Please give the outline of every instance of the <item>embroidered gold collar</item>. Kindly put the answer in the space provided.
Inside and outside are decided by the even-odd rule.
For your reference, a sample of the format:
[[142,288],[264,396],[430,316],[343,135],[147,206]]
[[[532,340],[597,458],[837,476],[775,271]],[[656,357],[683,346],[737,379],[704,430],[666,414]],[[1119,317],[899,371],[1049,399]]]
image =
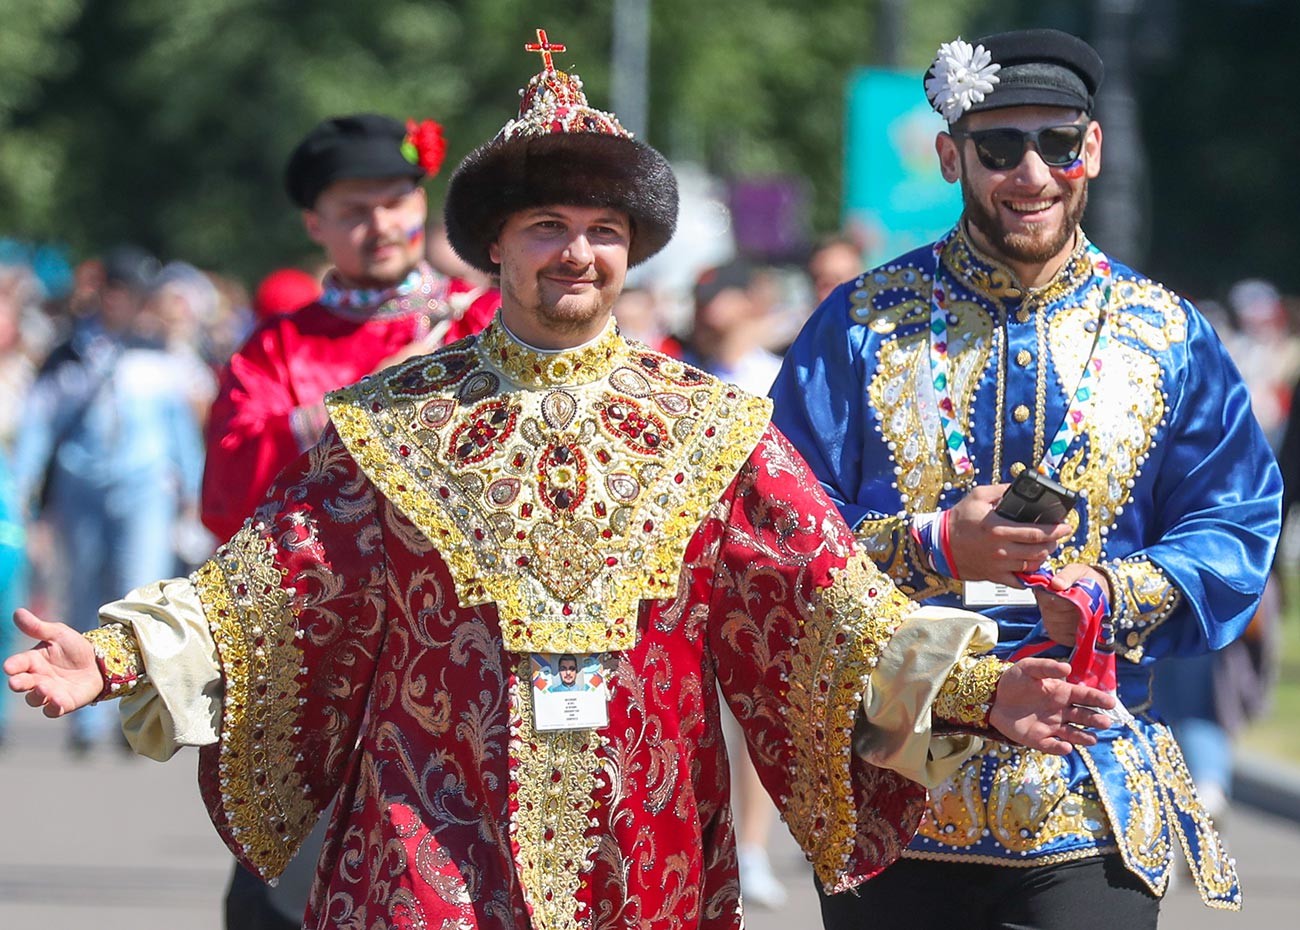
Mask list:
[[1069,257],[1051,281],[1039,288],[1024,288],[1009,267],[984,253],[969,239],[964,220],[943,252],[944,264],[972,290],[997,299],[1033,298],[1039,304],[1045,305],[1075,291],[1092,279],[1093,269],[1087,253],[1088,240],[1080,229],[1076,244]]
[[770,418],[770,404],[676,360],[625,341],[612,325],[597,341],[568,353],[531,352],[494,323],[477,338],[464,340],[330,395],[325,402],[342,440],[370,480],[436,545],[451,571],[462,605],[497,604],[505,644],[511,651],[584,652],[627,649],[635,644],[639,600],[674,597],[687,543],[710,506],[716,502],[754,448]]
[[620,336],[612,318],[597,338],[584,346],[565,351],[545,352],[532,349],[513,337],[502,325],[499,312],[492,324],[482,333],[478,343],[478,352],[483,361],[495,368],[521,387],[532,389],[583,385],[605,377],[626,359],[631,346]]

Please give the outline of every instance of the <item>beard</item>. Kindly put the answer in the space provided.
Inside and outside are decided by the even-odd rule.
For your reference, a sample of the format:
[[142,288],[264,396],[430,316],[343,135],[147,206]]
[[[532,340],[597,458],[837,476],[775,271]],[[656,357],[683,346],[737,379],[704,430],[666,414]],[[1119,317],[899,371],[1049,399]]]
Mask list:
[[[605,279],[598,277],[590,291],[584,294],[565,294],[554,300],[548,299],[547,292],[550,287],[544,277],[547,272],[543,271],[536,276],[530,300],[524,300],[519,287],[503,276],[500,283],[504,302],[526,309],[533,318],[555,333],[566,334],[586,331],[594,321],[605,318],[610,314],[618,292],[612,292]],[[566,269],[556,273],[572,273]]]
[[1073,241],[1087,206],[1088,192],[1086,180],[1063,201],[1064,217],[1055,228],[1044,227],[1033,233],[1012,232],[1006,228],[995,207],[989,207],[975,196],[963,174],[961,184],[965,217],[1003,257],[1017,263],[1034,264],[1046,262],[1058,255]]

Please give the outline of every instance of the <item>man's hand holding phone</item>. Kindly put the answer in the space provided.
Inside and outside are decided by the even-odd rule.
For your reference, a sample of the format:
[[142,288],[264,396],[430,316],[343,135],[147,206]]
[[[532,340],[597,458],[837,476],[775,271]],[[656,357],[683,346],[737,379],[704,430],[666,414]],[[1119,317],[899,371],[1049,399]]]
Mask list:
[[1008,484],[976,486],[948,512],[948,537],[957,576],[966,581],[990,581],[1019,588],[1024,587],[1014,575],[1019,572],[1034,570],[1043,564],[1060,540],[1073,532],[1067,523],[1028,523],[1011,520],[997,513],[998,506],[1010,488]]

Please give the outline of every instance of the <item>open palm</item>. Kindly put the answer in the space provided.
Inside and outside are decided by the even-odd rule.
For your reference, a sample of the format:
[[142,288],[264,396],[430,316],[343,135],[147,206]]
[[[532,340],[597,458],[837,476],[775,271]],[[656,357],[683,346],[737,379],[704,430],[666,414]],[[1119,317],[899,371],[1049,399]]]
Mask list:
[[43,621],[26,609],[18,609],[14,615],[14,623],[24,634],[41,641],[35,648],[8,657],[3,665],[11,690],[25,695],[26,702],[32,707],[42,707],[46,717],[59,717],[93,702],[102,691],[103,681],[93,648],[81,634],[65,624]]
[[1115,707],[1115,698],[1105,692],[1085,685],[1070,683],[1066,679],[1071,670],[1067,663],[1041,658],[1024,658],[1012,665],[1000,678],[989,718],[990,724],[1014,742],[1055,755],[1069,755],[1074,745],[1089,746],[1096,743],[1096,738],[1087,728],[1108,728],[1112,722],[1101,710]]

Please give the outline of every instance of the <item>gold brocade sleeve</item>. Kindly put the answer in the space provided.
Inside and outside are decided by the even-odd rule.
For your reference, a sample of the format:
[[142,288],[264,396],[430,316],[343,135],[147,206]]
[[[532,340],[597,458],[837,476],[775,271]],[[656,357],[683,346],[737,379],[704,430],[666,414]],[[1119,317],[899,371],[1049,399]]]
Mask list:
[[868,518],[861,521],[854,531],[860,546],[901,591],[915,601],[921,601],[942,594],[960,591],[960,583],[953,579],[937,574],[929,565],[913,539],[908,518],[899,515],[880,518]]
[[870,763],[889,769],[930,787],[942,782],[983,745],[979,739],[971,734],[937,734],[932,727],[936,718],[973,726],[959,715],[973,716],[968,708],[992,699],[987,683],[988,660],[974,657],[996,644],[996,623],[976,614],[956,609],[928,607],[909,612],[884,648],[873,671],[862,703],[864,714],[855,734],[855,750]]
[[854,555],[836,575],[832,586],[820,590],[794,646],[790,672],[786,716],[792,738],[797,776],[790,785],[791,793],[784,806],[785,818],[796,840],[809,857],[819,878],[829,887],[838,884],[855,845],[859,828],[851,773],[854,726],[865,690],[881,658],[881,650],[910,611],[912,606],[863,555]]
[[119,698],[123,733],[134,752],[159,761],[168,760],[182,746],[204,746],[216,742],[222,692],[216,649],[191,579],[179,578],[146,585],[99,609],[100,628],[87,634],[110,669],[123,680],[135,678],[111,695]]
[[1107,577],[1111,591],[1110,616],[1115,629],[1116,645],[1121,656],[1135,662],[1142,658],[1147,638],[1175,611],[1181,600],[1181,592],[1164,571],[1148,559],[1139,557],[1102,563],[1096,567]]
[[144,680],[144,663],[136,640],[130,629],[119,623],[111,623],[87,632],[85,636],[93,648],[103,681],[103,689],[98,700],[125,696],[133,692]]
[[220,654],[225,683],[217,782],[220,794],[220,811],[248,863],[265,879],[279,875],[317,819],[317,810],[308,797],[295,760],[300,694],[298,675],[303,661],[291,592],[285,588],[274,545],[262,525],[252,520],[194,574],[195,584]]

